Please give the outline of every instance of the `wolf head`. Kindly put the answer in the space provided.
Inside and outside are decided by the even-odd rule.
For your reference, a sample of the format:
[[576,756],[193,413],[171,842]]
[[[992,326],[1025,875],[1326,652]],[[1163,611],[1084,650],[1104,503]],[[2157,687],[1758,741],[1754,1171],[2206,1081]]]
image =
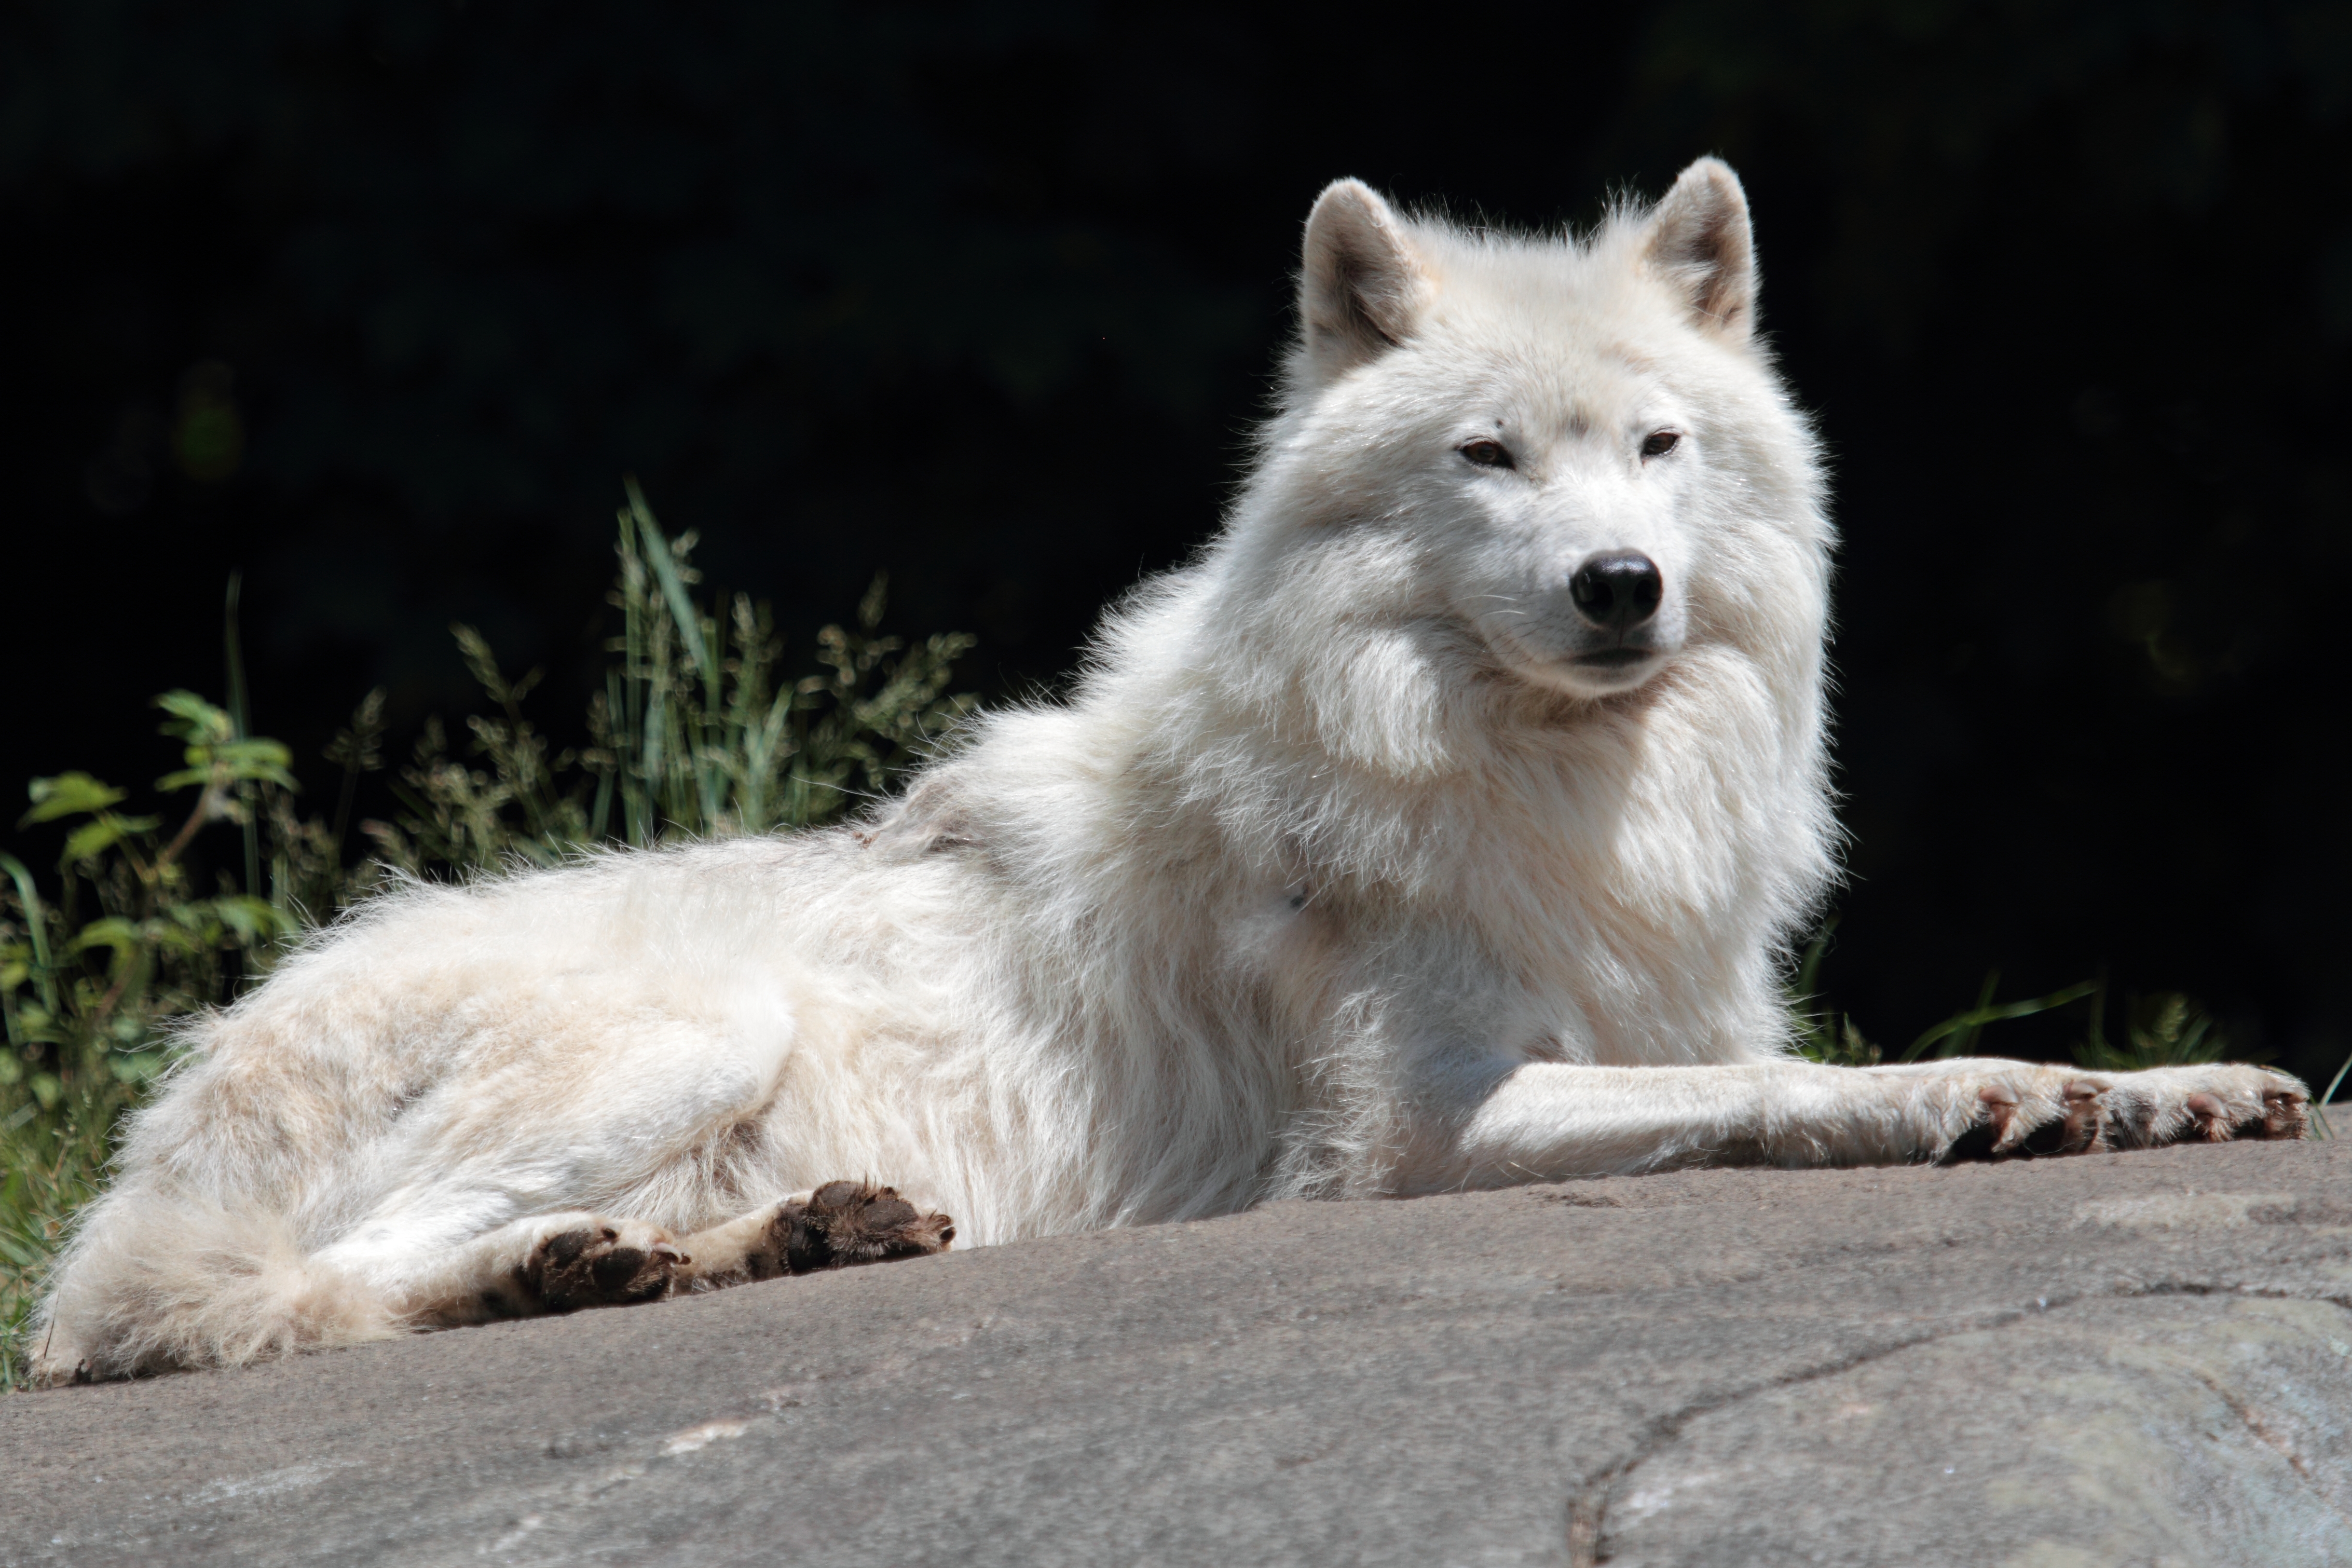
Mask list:
[[[1701,159],[1654,209],[1621,208],[1591,237],[1512,235],[1404,216],[1363,183],[1344,179],[1321,193],[1306,225],[1296,344],[1258,466],[1217,552],[1238,630],[1265,670],[1286,669],[1328,696],[1322,740],[1343,754],[1445,749],[1443,732],[1506,690],[1557,714],[1643,691],[1713,650],[1770,663],[1765,684],[1804,697],[1797,723],[1811,722],[1825,622],[1828,540],[1811,434],[1784,394],[1755,330],[1758,286],[1746,198],[1727,165]],[[1359,700],[1333,706],[1342,685]]]

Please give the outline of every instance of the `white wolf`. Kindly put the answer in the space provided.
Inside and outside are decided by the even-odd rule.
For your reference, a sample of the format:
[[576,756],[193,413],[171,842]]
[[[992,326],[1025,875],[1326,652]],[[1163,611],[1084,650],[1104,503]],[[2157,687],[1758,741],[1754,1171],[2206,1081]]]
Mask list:
[[1326,189],[1307,223],[1297,340],[1252,475],[1214,543],[1113,612],[1070,700],[990,716],[893,803],[853,827],[620,855],[459,889],[413,886],[373,903],[194,1033],[193,1057],[131,1130],[117,1182],[81,1222],[47,1301],[40,1372],[54,1379],[199,1365],[940,1249],[956,1228],[971,1242],[1217,1214],[1282,1196],[1395,1195],[1716,1163],[1839,1165],[2303,1134],[2304,1088],[2281,1073],[2220,1064],[2113,1076],[1981,1059],[1857,1071],[1791,1061],[1777,981],[1788,940],[1833,874],[1822,700],[1830,530],[1813,441],[1754,333],[1756,282],[1744,193],[1724,163],[1702,159],[1653,211],[1620,211],[1588,238],[1513,236],[1405,217],[1354,181]]

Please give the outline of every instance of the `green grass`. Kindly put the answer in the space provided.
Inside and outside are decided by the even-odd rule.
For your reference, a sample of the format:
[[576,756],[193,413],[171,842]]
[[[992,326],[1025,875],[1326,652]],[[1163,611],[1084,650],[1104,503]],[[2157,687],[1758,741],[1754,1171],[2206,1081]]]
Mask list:
[[[2108,998],[2104,977],[2086,980],[2041,997],[1999,1003],[1999,971],[1988,972],[1975,1003],[1930,1027],[1900,1051],[1891,1052],[1866,1039],[1850,1017],[1833,1009],[1819,992],[1820,970],[1838,922],[1832,915],[1810,942],[1786,988],[1791,1013],[1797,1024],[1796,1053],[1808,1060],[1833,1065],[1867,1066],[1979,1054],[1987,1027],[2086,1002],[2082,1032],[2070,1047],[2074,1062],[2093,1071],[2114,1072],[2226,1061],[2263,1061],[2269,1053],[2233,1046],[2211,1018],[2186,995],[2168,991],[2136,999],[2129,1009],[2119,1040],[2105,1032]],[[2314,1122],[2317,1136],[2333,1137],[2325,1108],[2352,1067],[2349,1060],[2316,1099]]]
[[336,770],[331,806],[311,810],[287,747],[248,732],[231,585],[226,706],[182,690],[154,699],[182,765],[155,782],[152,803],[129,811],[130,791],[79,771],[31,781],[19,829],[64,829],[63,846],[44,880],[16,855],[0,852],[0,1388],[21,1385],[25,1330],[44,1271],[73,1212],[100,1186],[118,1121],[173,1060],[180,1026],[258,981],[301,935],[367,896],[389,869],[446,879],[520,864],[552,865],[601,843],[651,845],[674,836],[716,837],[821,823],[887,785],[972,706],[947,691],[952,665],[971,640],[945,634],[911,645],[878,634],[886,585],[877,580],[849,628],[821,632],[811,674],[789,675],[768,609],[740,595],[723,606],[697,601],[692,536],[665,536],[633,482],[619,515],[614,605],[621,614],[604,688],[589,705],[586,747],[555,750],[526,714],[536,674],[510,679],[472,627],[452,629],[491,711],[467,718],[462,748],[436,718],[385,781],[398,808],[388,820],[352,821],[363,777],[387,772],[383,692],[369,693],[321,758]]

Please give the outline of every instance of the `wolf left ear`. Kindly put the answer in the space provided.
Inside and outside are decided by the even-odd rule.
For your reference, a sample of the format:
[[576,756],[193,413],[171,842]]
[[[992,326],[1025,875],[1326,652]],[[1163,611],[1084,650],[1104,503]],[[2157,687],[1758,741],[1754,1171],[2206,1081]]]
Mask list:
[[1684,297],[1695,325],[1729,342],[1744,342],[1753,331],[1757,285],[1748,209],[1740,183],[1729,166],[1717,159],[1704,156],[1687,167],[1647,221],[1642,250],[1643,261]]
[[1307,362],[1318,381],[1328,381],[1388,350],[1409,337],[1430,288],[1430,281],[1391,207],[1360,180],[1342,179],[1326,187],[1312,209],[1306,226],[1299,303],[1302,340]]

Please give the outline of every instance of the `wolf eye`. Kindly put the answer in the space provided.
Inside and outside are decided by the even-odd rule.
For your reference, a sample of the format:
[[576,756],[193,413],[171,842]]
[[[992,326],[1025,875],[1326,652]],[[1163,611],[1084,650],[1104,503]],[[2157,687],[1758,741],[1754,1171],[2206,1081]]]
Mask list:
[[1641,456],[1645,459],[1661,456],[1673,450],[1680,439],[1679,434],[1671,430],[1660,430],[1653,433],[1645,438],[1641,446]]
[[1515,465],[1510,454],[1501,444],[1491,440],[1478,440],[1468,443],[1460,448],[1461,454],[1473,464],[1480,466],[1509,469]]

